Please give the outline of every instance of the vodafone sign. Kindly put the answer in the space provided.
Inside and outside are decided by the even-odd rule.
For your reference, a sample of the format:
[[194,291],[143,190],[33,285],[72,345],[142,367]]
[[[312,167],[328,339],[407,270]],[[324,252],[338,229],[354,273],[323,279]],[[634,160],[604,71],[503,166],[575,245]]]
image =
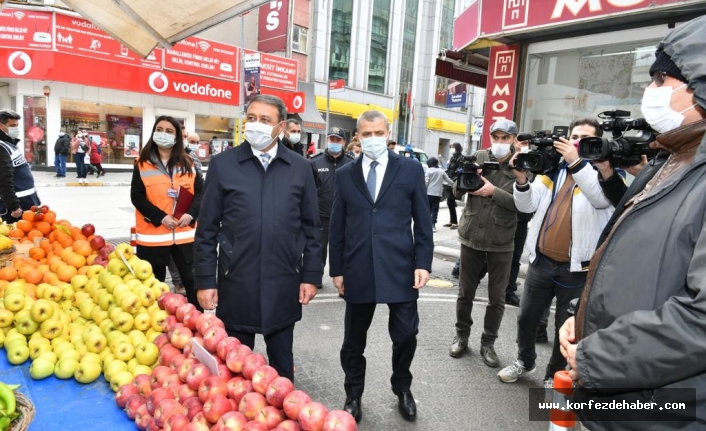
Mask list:
[[215,81],[200,77],[178,74],[172,74],[171,80],[166,74],[170,72],[152,72],[147,80],[150,89],[156,93],[178,97],[182,94],[187,95],[189,99],[195,99],[195,96],[207,97],[211,100],[233,100],[233,90],[225,88],[228,82],[222,81]]

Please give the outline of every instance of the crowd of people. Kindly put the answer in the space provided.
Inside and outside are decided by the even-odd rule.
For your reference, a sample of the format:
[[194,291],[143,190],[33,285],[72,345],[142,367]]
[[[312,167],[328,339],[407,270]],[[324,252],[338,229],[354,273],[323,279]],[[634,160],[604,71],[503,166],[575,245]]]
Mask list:
[[[428,160],[427,174],[411,150],[396,152],[385,114],[372,110],[360,114],[352,141],[339,126],[328,130],[325,150],[307,161],[298,121],[286,119],[286,106],[276,96],[254,95],[248,104],[243,144],[212,158],[204,182],[201,167],[188,151],[199,136],[184,131],[173,117],[158,117],[134,167],[130,197],[136,209],[137,255],[153,264],[155,276],[162,281],[170,264],[190,303],[214,313],[224,322],[229,335],[254,348],[255,334],[263,334],[270,363],[283,376],[294,378],[293,333],[303,309],[318,293],[327,261],[334,287],[345,301],[344,332],[340,354],[346,399],[343,407],[359,421],[362,416],[366,361],[366,338],[377,304],[388,304],[392,357],[391,387],[403,417],[413,421],[417,416],[410,368],[416,351],[419,322],[417,298],[430,277],[439,204],[446,198],[450,214],[448,228],[457,229],[461,249],[455,332],[448,354],[456,359],[468,352],[475,295],[481,279],[488,274],[488,297],[480,342],[480,357],[487,367],[500,368],[501,360],[494,348],[506,304],[519,305],[516,358],[496,374],[501,382],[513,383],[536,371],[538,364],[535,344],[546,331],[550,305],[555,301],[553,348],[542,379],[549,388],[555,372],[568,369],[575,384],[574,400],[597,401],[608,395],[621,400],[683,401],[689,392],[668,391],[677,388],[694,388],[689,404],[696,406],[693,418],[666,417],[660,429],[700,429],[706,422],[706,374],[702,359],[706,322],[706,103],[706,16],[677,27],[659,45],[642,102],[642,115],[658,134],[651,146],[658,151],[653,158],[625,168],[636,177],[627,187],[622,169],[605,161],[590,162],[579,155],[579,140],[602,135],[601,125],[589,117],[572,122],[567,138],[557,138],[548,168],[533,174],[517,165],[518,156],[530,150],[529,142],[518,140],[518,125],[503,118],[488,126],[489,148],[474,153],[477,165],[494,164],[498,169],[479,172],[481,185],[472,192],[461,187],[458,178],[465,156],[459,143],[444,170],[435,157]],[[39,204],[30,169],[17,146],[19,114],[0,110],[0,213],[5,221],[14,222],[25,208]],[[94,154],[99,152],[82,131],[72,139],[60,137],[58,177],[65,175],[65,157],[73,153],[81,179],[85,182],[84,157],[104,173]],[[576,411],[588,429],[649,429],[655,422],[644,422],[640,411],[624,411],[623,419],[605,422],[594,412]],[[529,266],[521,297],[516,294],[517,267],[524,247],[529,253]],[[175,205],[188,197],[182,213],[175,213]],[[463,197],[465,204],[457,218],[456,202]]]

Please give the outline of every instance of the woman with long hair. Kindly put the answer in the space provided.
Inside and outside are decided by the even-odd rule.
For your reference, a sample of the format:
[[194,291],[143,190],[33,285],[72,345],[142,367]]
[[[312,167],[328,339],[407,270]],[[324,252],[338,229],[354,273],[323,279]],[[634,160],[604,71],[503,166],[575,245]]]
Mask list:
[[[192,269],[195,222],[198,216],[203,185],[203,179],[194,167],[193,160],[185,152],[181,127],[173,117],[161,116],[156,119],[150,138],[141,150],[139,158],[135,161],[131,189],[131,200],[136,209],[137,256],[151,263],[155,277],[161,281],[165,280],[167,267],[171,256],[177,265],[189,302],[200,309],[194,288]],[[188,196],[193,196],[188,209],[182,214],[174,214],[178,203],[188,202]]]

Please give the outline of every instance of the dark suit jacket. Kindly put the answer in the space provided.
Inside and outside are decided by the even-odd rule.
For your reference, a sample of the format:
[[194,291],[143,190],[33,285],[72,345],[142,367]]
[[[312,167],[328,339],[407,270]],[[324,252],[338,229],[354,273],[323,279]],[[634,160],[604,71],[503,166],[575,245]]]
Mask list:
[[422,166],[419,162],[405,158],[388,151],[389,160],[376,201],[371,200],[363,175],[362,156],[337,171],[329,235],[330,276],[344,276],[345,300],[352,303],[393,303],[410,301],[418,299],[418,290],[413,289],[415,269],[425,269],[431,272],[433,253],[432,225]]
[[218,155],[211,160],[206,178],[194,245],[194,280],[196,289],[218,288],[219,297],[217,315],[230,330],[270,334],[301,320],[302,312],[299,296],[300,283],[320,284],[323,272],[321,253],[321,230],[315,182],[309,162],[279,144],[277,155],[271,162],[266,172],[261,163],[253,154],[248,142]]

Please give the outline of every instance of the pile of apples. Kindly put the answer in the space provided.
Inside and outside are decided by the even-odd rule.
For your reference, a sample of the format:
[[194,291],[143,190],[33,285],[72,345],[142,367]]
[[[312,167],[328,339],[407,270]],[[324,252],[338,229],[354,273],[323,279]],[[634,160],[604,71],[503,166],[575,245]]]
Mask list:
[[[28,294],[28,283],[22,279],[13,280],[4,287],[0,312],[0,346],[4,344],[9,362],[18,366],[31,358],[30,374],[33,379],[42,379],[54,375],[62,380],[72,378],[81,383],[90,383],[103,374],[114,391],[133,380],[135,375],[150,374],[158,360],[159,350],[153,341],[163,332],[162,323],[169,315],[157,305],[157,299],[170,287],[154,277],[149,263],[136,257],[128,244],[119,244],[109,257],[108,268],[98,265],[89,266],[84,274],[75,274],[68,283],[39,283],[34,290],[36,297]],[[135,275],[126,267],[125,260],[134,268]]]
[[[328,411],[324,405],[312,401],[310,396],[301,390],[295,390],[294,384],[287,378],[279,376],[276,370],[268,365],[264,356],[254,352],[235,338],[227,335],[223,322],[213,314],[200,312],[181,295],[166,292],[158,299],[158,306],[169,314],[163,321],[164,333],[157,336],[154,341],[159,350],[159,362],[150,375],[139,375],[130,383],[120,387],[116,395],[116,403],[141,430],[188,431],[357,431],[356,422],[350,414],[341,410]],[[212,370],[197,359],[195,342],[202,346],[213,359]]]

